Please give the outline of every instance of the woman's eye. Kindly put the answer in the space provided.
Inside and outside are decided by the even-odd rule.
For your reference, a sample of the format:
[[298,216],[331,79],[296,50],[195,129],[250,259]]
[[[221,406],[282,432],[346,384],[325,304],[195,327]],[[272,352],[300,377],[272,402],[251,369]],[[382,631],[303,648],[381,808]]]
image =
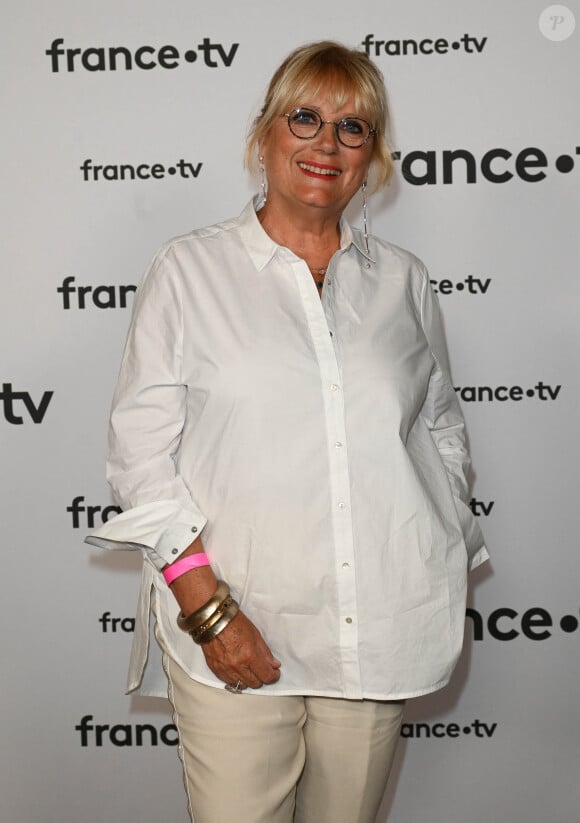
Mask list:
[[345,132],[352,135],[362,135],[364,132],[364,127],[362,122],[356,119],[343,119],[340,124],[340,128]]
[[294,123],[299,124],[306,125],[310,125],[314,124],[318,122],[318,117],[315,112],[312,112],[304,110],[299,110],[294,114],[292,119]]

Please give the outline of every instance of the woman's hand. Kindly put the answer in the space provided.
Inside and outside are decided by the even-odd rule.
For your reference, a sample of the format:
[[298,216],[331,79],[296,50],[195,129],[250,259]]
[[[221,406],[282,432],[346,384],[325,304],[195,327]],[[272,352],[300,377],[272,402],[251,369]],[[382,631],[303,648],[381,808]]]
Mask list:
[[[256,689],[279,680],[281,663],[272,654],[255,625],[240,611],[226,627],[214,638],[202,646],[208,666],[216,676],[227,684],[234,685],[240,682],[239,689],[249,687]],[[170,586],[183,614],[188,615],[200,608],[216,592],[217,580],[210,566],[203,566],[187,572],[174,580]],[[182,558],[205,550],[199,537],[179,556]]]
[[273,655],[255,625],[240,611],[219,635],[201,646],[208,666],[216,676],[227,684],[234,685],[240,683],[239,689],[248,687],[257,689],[266,684],[270,684],[279,680],[281,663]]

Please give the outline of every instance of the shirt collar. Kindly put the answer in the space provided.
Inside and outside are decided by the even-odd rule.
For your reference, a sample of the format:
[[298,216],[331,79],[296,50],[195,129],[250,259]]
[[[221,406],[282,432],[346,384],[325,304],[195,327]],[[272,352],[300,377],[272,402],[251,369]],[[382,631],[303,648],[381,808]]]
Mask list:
[[[281,247],[266,233],[257,217],[257,213],[263,205],[263,198],[257,194],[246,206],[240,215],[239,222],[243,242],[252,260],[258,271],[262,271],[275,255]],[[371,262],[375,262],[370,254],[366,252],[363,235],[359,229],[353,229],[343,216],[340,221],[341,242],[340,249],[346,252],[352,245],[365,258]]]
[[341,217],[340,223],[341,237],[341,249],[347,250],[352,245],[364,258],[375,264],[375,260],[370,253],[366,251],[366,246],[363,233],[360,229],[351,227],[344,217]]

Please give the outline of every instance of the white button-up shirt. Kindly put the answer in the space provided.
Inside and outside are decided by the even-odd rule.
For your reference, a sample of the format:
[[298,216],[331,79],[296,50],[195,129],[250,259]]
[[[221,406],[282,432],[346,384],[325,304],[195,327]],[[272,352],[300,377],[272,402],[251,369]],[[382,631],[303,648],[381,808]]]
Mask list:
[[305,694],[352,698],[396,699],[420,695],[441,688],[449,679],[462,645],[467,571],[487,558],[479,528],[467,504],[467,457],[462,414],[450,379],[437,302],[422,262],[406,251],[373,237],[367,254],[360,232],[341,222],[341,245],[330,261],[321,300],[307,263],[264,233],[251,202],[239,218],[173,239],[161,249],[139,288],[112,410],[108,478],[123,513],[95,531],[87,541],[108,548],[141,548],[146,559],[127,688],[153,694],[167,693],[161,671],[147,671],[151,592],[162,644],[191,676],[207,685],[224,686],[206,666],[201,648],[176,627],[178,606],[159,571],[200,535],[217,577],[226,580],[244,612],[256,624],[282,666],[280,680],[255,694]]

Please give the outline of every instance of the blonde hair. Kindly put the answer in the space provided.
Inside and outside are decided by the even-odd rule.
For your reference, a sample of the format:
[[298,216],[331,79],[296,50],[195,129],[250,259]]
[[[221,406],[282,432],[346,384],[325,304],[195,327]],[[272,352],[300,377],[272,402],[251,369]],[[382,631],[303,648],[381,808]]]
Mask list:
[[275,72],[270,82],[262,110],[253,123],[248,138],[245,156],[245,166],[255,172],[259,142],[268,133],[276,118],[307,99],[312,101],[321,91],[329,92],[335,108],[341,108],[352,97],[358,110],[368,119],[375,131],[372,148],[372,164],[376,189],[382,188],[388,181],[392,173],[393,165],[388,140],[389,113],[383,76],[377,67],[364,52],[351,49],[332,41],[321,41],[297,48],[283,62]]

